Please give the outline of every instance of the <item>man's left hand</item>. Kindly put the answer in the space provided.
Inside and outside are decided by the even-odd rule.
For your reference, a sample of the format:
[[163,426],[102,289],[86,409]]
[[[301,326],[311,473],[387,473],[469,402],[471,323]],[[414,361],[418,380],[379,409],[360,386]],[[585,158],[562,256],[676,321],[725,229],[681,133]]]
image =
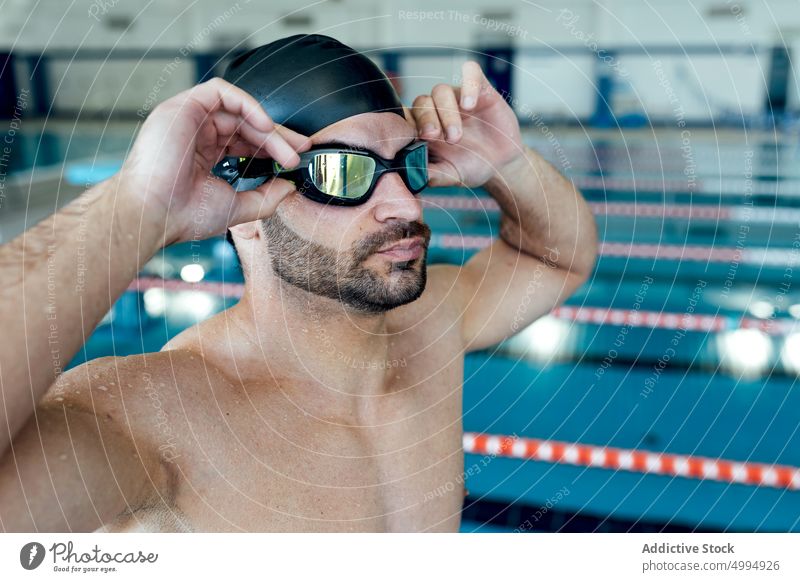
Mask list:
[[504,99],[489,83],[479,65],[473,61],[467,61],[462,68],[462,81],[460,87],[441,84],[434,86],[430,95],[419,95],[414,101],[410,111],[411,121],[416,124],[418,136],[429,143],[429,173],[431,186],[448,186],[477,187],[483,185],[506,165],[524,155],[525,147],[521,140],[520,129],[515,113]]

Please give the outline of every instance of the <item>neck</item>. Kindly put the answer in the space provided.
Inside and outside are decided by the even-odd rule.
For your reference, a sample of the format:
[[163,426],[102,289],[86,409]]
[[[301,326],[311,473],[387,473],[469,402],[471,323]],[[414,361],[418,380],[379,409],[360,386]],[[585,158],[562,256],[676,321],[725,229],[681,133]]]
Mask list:
[[309,382],[321,384],[336,392],[348,395],[369,395],[378,394],[385,389],[387,372],[390,368],[389,355],[390,339],[386,331],[386,314],[366,314],[349,309],[338,301],[312,294],[273,276],[262,278],[257,285],[248,283],[241,301],[232,309],[236,325],[242,337],[243,348],[236,351],[247,360],[250,373],[264,377],[277,373],[303,386]]

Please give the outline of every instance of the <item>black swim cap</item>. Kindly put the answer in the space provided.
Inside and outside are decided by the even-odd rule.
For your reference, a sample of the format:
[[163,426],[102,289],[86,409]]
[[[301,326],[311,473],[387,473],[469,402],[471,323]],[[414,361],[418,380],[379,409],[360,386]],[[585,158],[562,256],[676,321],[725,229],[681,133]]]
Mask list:
[[254,96],[275,122],[307,136],[344,118],[367,112],[393,112],[404,117],[402,103],[388,78],[368,57],[330,37],[321,35],[294,35],[253,49],[235,59],[226,69],[223,78]]

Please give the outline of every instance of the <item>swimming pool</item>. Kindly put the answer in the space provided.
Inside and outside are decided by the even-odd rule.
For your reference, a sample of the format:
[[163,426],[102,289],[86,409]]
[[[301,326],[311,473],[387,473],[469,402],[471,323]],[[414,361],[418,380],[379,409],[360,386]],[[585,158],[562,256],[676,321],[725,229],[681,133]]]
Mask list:
[[[572,128],[555,142],[530,128],[525,137],[580,187],[595,212],[603,246],[592,279],[563,306],[500,346],[467,356],[464,391],[465,463],[465,531],[612,531],[682,529],[765,531],[800,531],[800,399],[795,384],[800,364],[800,294],[791,283],[793,268],[800,253],[800,152],[792,138],[694,132],[690,137],[676,131],[585,134]],[[168,248],[149,262],[135,287],[121,298],[74,363],[108,354],[123,355],[157,350],[174,334],[235,302],[241,281],[231,250],[222,239]],[[424,192],[425,218],[434,232],[428,261],[460,264],[497,234],[499,213],[484,191],[432,189]],[[65,179],[80,184],[103,178],[119,164],[112,151],[127,142],[120,133],[101,165],[93,162],[90,133],[82,137],[84,146],[66,156]],[[65,154],[63,141],[52,152],[53,161]]]

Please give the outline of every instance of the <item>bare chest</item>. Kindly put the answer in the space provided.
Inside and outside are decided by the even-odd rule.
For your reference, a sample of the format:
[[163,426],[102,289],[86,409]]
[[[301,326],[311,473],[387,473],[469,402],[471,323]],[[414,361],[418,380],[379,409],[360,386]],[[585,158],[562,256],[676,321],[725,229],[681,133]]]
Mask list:
[[[454,531],[458,528],[463,497],[462,408],[463,357],[432,358],[429,350],[424,357],[398,356],[398,363],[386,375],[392,387],[385,393],[362,400],[355,415],[318,407],[305,407],[291,397],[290,390],[250,391],[234,395],[220,393],[215,402],[186,408],[173,432],[179,436],[164,470],[171,473],[171,491],[164,495],[195,531]],[[324,389],[309,384],[308,390]]]

